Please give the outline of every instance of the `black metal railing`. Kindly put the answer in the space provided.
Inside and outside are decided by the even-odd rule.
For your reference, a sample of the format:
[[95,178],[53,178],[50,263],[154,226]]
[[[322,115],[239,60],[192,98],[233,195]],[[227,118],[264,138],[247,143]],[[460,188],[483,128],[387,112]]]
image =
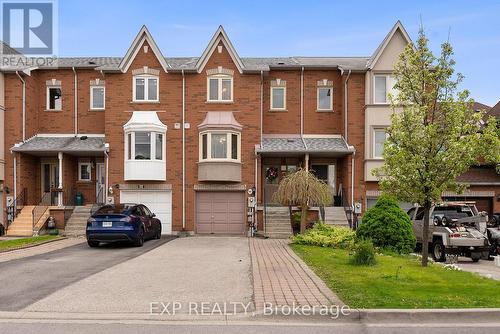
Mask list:
[[32,223],[33,231],[39,220],[51,204],[52,204],[51,193],[44,193],[41,198],[38,204],[33,208],[32,213],[32,219],[33,217]]
[[350,203],[349,202],[348,197],[345,192],[345,188],[341,188],[340,193],[341,198],[341,202],[345,212],[348,223],[350,227],[351,228],[355,228],[353,225],[353,209]]
[[65,191],[63,193],[63,204],[66,206],[74,206],[75,204],[75,200],[76,192],[75,188],[71,188],[73,187],[69,188]]
[[10,205],[8,205],[6,209],[7,211],[7,223],[6,228],[8,229],[9,225],[13,222],[18,215],[18,214],[23,208],[27,203],[27,188],[23,188],[22,190],[13,201]]

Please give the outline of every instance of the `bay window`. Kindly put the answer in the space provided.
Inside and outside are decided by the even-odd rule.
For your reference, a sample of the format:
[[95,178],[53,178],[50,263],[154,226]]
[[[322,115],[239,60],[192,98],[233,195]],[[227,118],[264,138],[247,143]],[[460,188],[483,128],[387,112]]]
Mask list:
[[204,132],[200,134],[200,161],[233,161],[240,162],[240,134],[235,132],[226,132],[213,131],[209,132]]
[[163,160],[164,142],[163,137],[163,133],[150,132],[146,131],[136,131],[127,134],[126,138],[127,142],[125,146],[127,151],[126,154],[127,160]]
[[138,75],[133,77],[133,102],[159,102],[159,80],[158,76],[150,75]]

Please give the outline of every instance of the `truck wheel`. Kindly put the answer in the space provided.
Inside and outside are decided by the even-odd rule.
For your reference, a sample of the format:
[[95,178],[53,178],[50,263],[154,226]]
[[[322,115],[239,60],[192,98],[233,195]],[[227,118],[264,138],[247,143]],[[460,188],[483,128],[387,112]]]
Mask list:
[[445,248],[441,240],[437,239],[436,239],[432,245],[432,257],[434,261],[439,262],[444,262],[446,258],[445,253]]
[[447,226],[448,224],[448,219],[446,217],[442,217],[441,222],[441,226]]
[[481,252],[471,252],[471,258],[473,262],[478,262],[481,258]]

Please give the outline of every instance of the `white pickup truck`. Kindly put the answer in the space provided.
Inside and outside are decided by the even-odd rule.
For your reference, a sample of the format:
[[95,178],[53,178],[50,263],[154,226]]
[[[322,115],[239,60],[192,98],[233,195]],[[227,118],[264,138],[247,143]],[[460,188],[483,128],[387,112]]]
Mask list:
[[[468,202],[448,202],[435,205],[430,210],[429,235],[429,250],[434,260],[438,262],[444,262],[447,255],[470,257],[475,263],[480,259],[489,259],[489,249],[490,245],[486,233],[486,226],[488,218],[486,214],[478,211],[474,203]],[[412,208],[407,212],[413,223],[413,229],[418,245],[422,244],[424,212],[423,207],[416,207]]]

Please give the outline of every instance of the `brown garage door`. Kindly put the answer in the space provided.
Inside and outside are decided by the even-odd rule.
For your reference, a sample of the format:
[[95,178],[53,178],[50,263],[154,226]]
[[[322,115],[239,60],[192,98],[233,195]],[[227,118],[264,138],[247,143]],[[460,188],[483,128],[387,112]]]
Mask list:
[[196,232],[201,234],[205,233],[222,234],[242,234],[245,232],[244,215],[245,205],[243,192],[198,192],[196,200]]
[[490,217],[493,213],[493,198],[491,197],[460,197],[456,196],[458,197],[446,197],[445,200],[452,201],[462,201],[475,202],[476,208],[477,206],[478,211],[483,211],[487,212]]

